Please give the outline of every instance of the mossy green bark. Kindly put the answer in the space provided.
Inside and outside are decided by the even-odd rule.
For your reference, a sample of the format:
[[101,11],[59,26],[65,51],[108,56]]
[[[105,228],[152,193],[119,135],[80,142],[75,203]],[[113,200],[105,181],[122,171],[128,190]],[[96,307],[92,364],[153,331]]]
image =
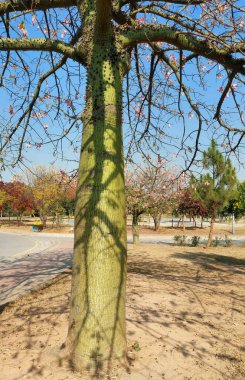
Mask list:
[[105,43],[94,45],[88,61],[87,105],[83,117],[83,138],[79,172],[75,218],[75,240],[70,319],[68,338],[67,342],[71,351],[71,359],[76,370],[87,369],[94,374],[108,370],[114,360],[118,360],[124,363],[126,355],[125,307],[126,253],[126,229],[125,204],[123,154],[122,133],[122,86],[123,74],[119,57],[112,44]]

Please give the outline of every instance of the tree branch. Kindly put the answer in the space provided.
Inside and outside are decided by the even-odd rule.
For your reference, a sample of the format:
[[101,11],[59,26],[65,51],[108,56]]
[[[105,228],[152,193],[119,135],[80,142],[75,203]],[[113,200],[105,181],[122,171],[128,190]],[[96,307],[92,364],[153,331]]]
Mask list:
[[183,50],[191,51],[208,59],[213,60],[234,71],[245,75],[245,59],[237,58],[233,58],[231,54],[234,53],[241,53],[245,51],[245,44],[239,43],[237,47],[235,45],[231,45],[230,49],[221,48],[210,43],[204,40],[200,40],[194,37],[189,33],[182,32],[166,26],[144,25],[136,28],[132,28],[124,31],[122,27],[121,40],[125,47],[132,47],[139,43],[164,42],[169,43]]
[[[201,4],[205,2],[205,0],[154,0],[154,2],[158,2],[169,3],[180,5],[196,5]],[[130,3],[130,0],[125,0],[123,3],[123,5]],[[149,0],[147,0],[134,0],[137,2],[145,2]]]
[[14,1],[10,1],[0,2],[0,15],[3,15],[8,12],[11,13],[11,12],[20,11],[31,10],[35,11],[40,10],[45,10],[53,8],[66,8],[77,5],[77,2],[74,0],[12,0]]
[[45,39],[41,38],[35,39],[28,39],[6,38],[0,38],[0,51],[13,51],[17,50],[22,51],[49,51],[56,52],[62,54],[67,57],[80,62],[81,63],[81,59],[78,54],[76,49],[68,44],[65,43],[58,40]]

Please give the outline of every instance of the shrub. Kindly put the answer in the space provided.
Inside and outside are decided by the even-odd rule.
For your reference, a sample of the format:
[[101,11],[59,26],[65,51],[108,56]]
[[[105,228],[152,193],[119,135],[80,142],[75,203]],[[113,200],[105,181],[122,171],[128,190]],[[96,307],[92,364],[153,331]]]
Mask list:
[[215,236],[215,237],[212,241],[211,246],[213,247],[217,247],[221,245],[221,241],[222,239],[217,236]]
[[200,237],[198,236],[193,236],[191,239],[191,246],[195,247],[199,245],[200,239]]
[[175,243],[180,246],[186,245],[186,236],[184,235],[175,235],[174,238]]
[[232,244],[232,240],[227,236],[229,235],[225,235],[224,240],[224,246],[226,247],[230,247]]

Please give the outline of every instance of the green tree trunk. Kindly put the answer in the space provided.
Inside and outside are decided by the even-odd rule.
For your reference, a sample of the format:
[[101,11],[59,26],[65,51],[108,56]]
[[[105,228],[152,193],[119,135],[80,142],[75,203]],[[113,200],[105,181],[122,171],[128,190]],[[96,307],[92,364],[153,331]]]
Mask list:
[[83,115],[83,136],[79,172],[75,218],[75,238],[70,319],[67,346],[71,354],[71,359],[75,369],[81,371],[86,368],[96,377],[101,370],[108,372],[112,363],[116,361],[125,362],[126,354],[125,309],[126,253],[126,224],[124,174],[122,132],[122,89],[123,71],[113,44],[105,42],[94,45],[87,69],[87,76],[86,109]]

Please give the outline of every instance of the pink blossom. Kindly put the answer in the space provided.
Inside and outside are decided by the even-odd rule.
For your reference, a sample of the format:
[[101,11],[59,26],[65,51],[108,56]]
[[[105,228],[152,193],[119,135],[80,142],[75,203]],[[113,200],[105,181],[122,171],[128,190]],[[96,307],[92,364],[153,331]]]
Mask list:
[[34,25],[37,21],[36,15],[34,13],[32,16],[32,25]]
[[17,27],[22,33],[23,37],[27,37],[28,33],[24,22],[22,21]]
[[66,99],[65,102],[68,107],[71,107],[72,103],[70,99]]
[[143,107],[139,107],[138,103],[136,103],[136,107],[133,107],[133,108],[135,112],[135,114],[140,116],[145,117],[145,113],[144,112]]
[[171,63],[176,64],[177,60],[174,54],[171,54],[169,55]]
[[14,108],[13,105],[10,105],[8,108],[8,110],[11,116],[14,112]]
[[56,37],[58,33],[58,30],[56,29],[54,29],[52,33],[52,37]]
[[135,20],[137,23],[142,23],[146,20],[144,19],[146,18],[142,17]]
[[166,72],[165,77],[167,79],[169,79],[171,74],[172,74],[172,72],[174,71],[170,70]]
[[61,38],[64,39],[67,33],[68,33],[67,30],[63,29],[61,34]]
[[236,90],[238,86],[238,85],[239,84],[235,83],[231,85],[232,90]]

